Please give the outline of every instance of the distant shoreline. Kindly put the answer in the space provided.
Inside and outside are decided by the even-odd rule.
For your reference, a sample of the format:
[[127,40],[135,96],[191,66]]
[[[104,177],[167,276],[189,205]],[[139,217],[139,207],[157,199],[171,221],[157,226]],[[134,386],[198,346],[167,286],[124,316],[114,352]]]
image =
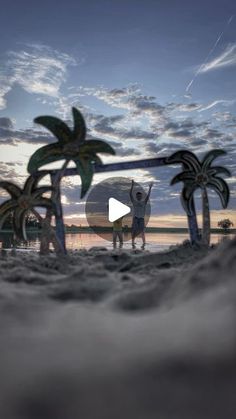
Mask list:
[[[75,226],[71,227],[65,227],[65,234],[94,234],[95,230],[99,233],[112,233],[112,227],[98,227],[94,230],[89,227],[78,227]],[[146,227],[146,233],[157,233],[162,234],[160,233],[173,234],[188,234],[189,232],[188,228],[170,228],[162,227],[164,228],[158,227]],[[210,233],[217,234],[236,234],[236,228],[225,231],[222,229],[216,228],[212,228]],[[42,230],[35,228],[28,228],[27,231],[29,233],[36,234],[40,234]],[[5,230],[0,230],[0,234],[6,234],[13,233],[13,229],[3,229]],[[128,233],[132,231],[129,227],[128,229],[123,229],[123,233]]]

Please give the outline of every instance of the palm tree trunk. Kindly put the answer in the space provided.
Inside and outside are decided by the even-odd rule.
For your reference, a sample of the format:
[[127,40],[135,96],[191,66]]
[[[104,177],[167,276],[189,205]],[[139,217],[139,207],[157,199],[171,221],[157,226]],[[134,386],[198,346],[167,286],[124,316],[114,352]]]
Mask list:
[[[57,239],[60,243],[61,250],[62,248],[64,254],[66,254],[65,233],[64,229],[63,216],[63,212],[61,202],[60,183],[69,162],[68,160],[65,160],[62,167],[55,176],[51,175],[51,182],[54,189],[52,193],[51,199],[54,201],[56,208],[55,221],[56,219],[56,233]],[[41,243],[41,252],[45,254],[49,252],[50,238],[45,230],[46,233],[42,232]],[[49,208],[46,213],[45,222],[45,227],[51,224],[52,214],[51,210]]]
[[60,242],[58,239],[56,234],[54,230],[51,225],[51,220],[49,217],[43,218],[41,216],[36,210],[32,209],[31,208],[32,213],[33,213],[40,223],[42,227],[41,239],[40,248],[40,254],[48,254],[49,250],[49,244],[51,241],[57,254],[61,254],[64,253]]
[[192,209],[192,214],[190,215],[188,215],[188,222],[189,232],[191,244],[198,243],[200,240],[199,230],[197,221],[195,205],[194,200],[192,202],[192,206],[191,211]]
[[63,210],[61,202],[60,182],[56,182],[55,185],[55,195],[52,199],[54,200],[56,208],[55,220],[56,224],[56,233],[65,254],[66,254],[66,252],[65,231],[63,219]]
[[202,191],[202,236],[202,243],[209,246],[210,242],[210,218],[209,201],[207,191],[205,187]]
[[45,255],[49,253],[50,245],[50,232],[49,228],[51,225],[51,221],[52,215],[51,210],[47,209],[45,218],[41,220],[42,229],[41,233],[40,248],[40,254],[44,254]]

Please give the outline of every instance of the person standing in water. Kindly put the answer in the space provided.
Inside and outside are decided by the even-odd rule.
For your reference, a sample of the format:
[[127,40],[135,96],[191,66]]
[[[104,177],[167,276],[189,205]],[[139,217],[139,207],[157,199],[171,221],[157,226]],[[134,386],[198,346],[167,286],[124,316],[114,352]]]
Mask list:
[[143,200],[143,196],[142,192],[138,191],[134,198],[133,190],[134,186],[134,182],[132,179],[132,182],[130,192],[130,197],[133,207],[133,211],[132,232],[132,247],[135,248],[135,241],[134,243],[135,238],[139,235],[141,235],[142,240],[143,244],[142,245],[142,249],[146,248],[145,247],[146,242],[145,235],[145,225],[144,221],[146,209],[146,206],[150,196],[153,183],[150,184],[148,193],[147,194],[145,198]]
[[122,248],[123,246],[123,227],[122,225],[123,217],[120,218],[113,222],[113,246],[114,250],[116,247],[117,239],[118,237],[119,244],[119,248]]

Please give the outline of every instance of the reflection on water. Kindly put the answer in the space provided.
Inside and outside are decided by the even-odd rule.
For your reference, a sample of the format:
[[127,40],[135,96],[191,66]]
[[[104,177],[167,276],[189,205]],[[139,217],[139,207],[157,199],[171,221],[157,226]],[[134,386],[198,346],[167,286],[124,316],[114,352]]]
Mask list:
[[[177,233],[146,233],[146,242],[147,240],[146,250],[153,251],[163,250],[169,247],[169,246],[181,243],[189,238],[189,234]],[[85,248],[87,249],[96,246],[102,246],[111,249],[112,245],[111,241],[105,240],[93,233],[78,233],[74,234],[66,234],[66,242],[67,248],[73,250]],[[0,233],[0,246],[5,249],[13,248],[14,246],[18,248],[25,248],[35,250],[39,250],[40,244],[38,233],[30,233],[28,242],[18,242],[14,241],[13,233]],[[233,234],[211,234],[211,243],[218,243],[227,238],[233,238]],[[126,249],[131,248],[131,241],[125,241],[123,248]],[[136,239],[137,248],[141,247],[141,239]],[[107,239],[112,236],[107,232]]]

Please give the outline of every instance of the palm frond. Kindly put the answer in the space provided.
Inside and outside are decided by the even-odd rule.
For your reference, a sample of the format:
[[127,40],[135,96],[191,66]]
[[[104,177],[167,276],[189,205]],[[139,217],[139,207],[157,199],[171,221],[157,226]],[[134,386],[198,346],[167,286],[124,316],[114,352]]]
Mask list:
[[5,221],[11,212],[15,210],[15,209],[18,205],[17,200],[13,199],[10,199],[4,202],[0,205],[0,229],[1,229]]
[[36,190],[31,196],[31,198],[28,204],[28,208],[23,208],[19,207],[15,208],[14,212],[13,223],[13,228],[16,235],[20,240],[27,240],[27,236],[25,226],[25,218],[28,212],[32,209],[36,207],[41,207],[51,209],[54,211],[54,204],[50,199],[39,196],[34,195],[38,192]]
[[216,178],[213,179],[212,177],[208,184],[208,187],[212,189],[217,193],[220,198],[222,205],[223,208],[227,208],[230,196],[230,192],[229,188],[227,184],[223,179],[214,177]]
[[191,152],[187,152],[189,153],[184,156],[183,163],[184,165],[188,165],[189,169],[195,171],[193,172],[198,173],[201,169],[201,165],[197,157]]
[[63,153],[63,148],[61,144],[57,143],[58,144],[50,144],[42,147],[35,152],[31,157],[29,161],[27,169],[29,173],[33,174],[34,173],[42,166],[53,162],[65,159],[65,157]]
[[36,189],[38,184],[43,177],[47,175],[48,175],[48,171],[41,171],[36,174],[38,175],[32,175],[27,178],[24,185],[23,189],[24,193],[29,194]]
[[215,150],[210,150],[204,157],[202,161],[202,168],[204,172],[210,165],[211,165],[212,161],[218,157],[226,154],[227,153],[223,150],[219,149],[213,149]]
[[173,185],[181,181],[185,182],[186,181],[191,181],[193,182],[195,178],[195,174],[191,171],[185,171],[180,173],[175,176],[174,177],[171,181],[170,185]]
[[99,140],[86,140],[80,147],[80,152],[83,153],[87,154],[94,153],[104,153],[114,155],[116,154],[114,149],[107,143],[105,141]]
[[92,182],[94,170],[93,171],[93,166],[90,161],[86,158],[81,157],[79,160],[73,160],[75,161],[78,173],[80,175],[81,179],[81,199],[84,197],[88,190]]
[[167,158],[167,162],[170,163],[181,163],[188,169],[197,172],[201,169],[201,165],[196,155],[193,153],[187,150],[179,150],[171,155],[171,156]]
[[16,235],[20,240],[27,240],[27,238],[25,226],[25,218],[28,212],[28,209],[16,208],[15,212],[14,210],[13,224],[13,228]]
[[38,198],[44,194],[44,193],[53,191],[54,188],[51,186],[42,186],[36,189],[36,190],[32,192],[32,196],[31,194],[33,201],[36,198]]
[[231,177],[232,176],[230,171],[226,168],[221,166],[215,166],[207,170],[207,175],[209,176],[213,176],[217,175],[221,173],[227,176],[227,177]]
[[101,164],[103,164],[101,158],[97,155],[95,154],[97,153],[95,153],[91,155],[91,161],[97,164],[103,165]]
[[29,194],[31,193],[33,189],[38,185],[36,184],[40,181],[39,180],[38,178],[33,176],[29,176],[26,180],[24,186],[23,191],[24,189],[24,193]]
[[73,107],[72,110],[73,118],[74,122],[74,126],[73,135],[74,139],[79,143],[81,143],[85,140],[86,136],[86,125],[83,116],[80,111]]
[[31,207],[42,207],[46,208],[51,209],[55,212],[55,206],[53,202],[50,198],[42,197],[36,197],[31,203]]
[[18,186],[11,182],[7,181],[0,181],[0,187],[6,190],[13,198],[17,198],[21,195],[22,191],[21,190]]
[[224,189],[224,183],[226,183],[222,178],[215,176],[209,181],[212,181],[218,188],[220,192]]
[[41,125],[45,128],[49,130],[58,140],[58,141],[64,145],[65,144],[69,142],[72,138],[72,132],[71,130],[66,123],[65,123],[60,119],[56,117],[50,116],[41,116],[34,119],[34,122]]

